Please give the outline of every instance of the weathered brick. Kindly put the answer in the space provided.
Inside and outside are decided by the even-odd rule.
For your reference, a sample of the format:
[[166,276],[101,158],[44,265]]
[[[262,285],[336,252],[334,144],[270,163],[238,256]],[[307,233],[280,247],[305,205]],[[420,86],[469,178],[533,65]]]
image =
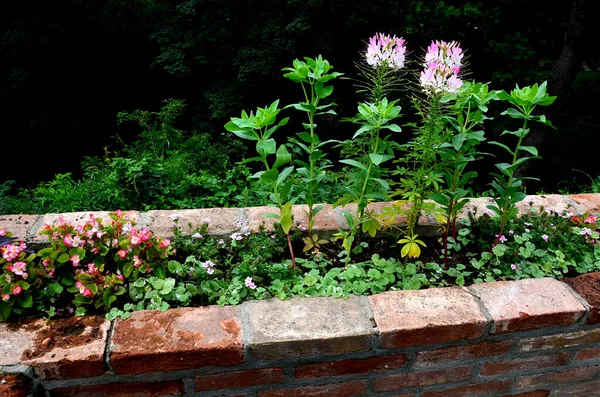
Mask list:
[[[200,209],[166,210],[152,210],[145,213],[146,227],[157,235],[165,237],[171,237],[174,235],[173,228],[175,224],[173,220],[170,216],[174,215],[178,215],[177,226],[180,227],[184,235],[191,235],[194,229],[203,225],[206,219],[209,219],[207,232],[212,235],[219,236],[228,236],[237,230],[235,223],[245,219],[243,209],[233,208],[204,208]],[[191,224],[191,229],[187,226]]]
[[588,303],[590,312],[587,321],[588,324],[596,324],[600,323],[600,272],[590,272],[592,273],[587,273],[574,277],[566,278],[561,280],[567,284]]
[[539,356],[535,356],[523,358],[516,358],[485,363],[481,371],[481,375],[488,376],[516,372],[524,370],[537,369],[563,365],[567,362],[569,353],[567,352],[563,352],[561,353],[551,354]]
[[584,367],[574,368],[558,372],[548,372],[540,374],[528,376],[523,376],[518,378],[515,387],[518,389],[524,389],[541,386],[551,386],[573,382],[589,380],[598,373],[598,366],[592,367]]
[[313,298],[295,298],[288,301],[277,299],[245,302],[251,331],[248,344],[253,359],[280,359],[294,357],[331,355],[370,350],[371,338],[374,332],[366,309],[360,297],[353,296],[347,299]]
[[573,215],[580,212],[580,208],[576,202],[571,198],[567,196],[558,194],[548,194],[544,195],[528,195],[520,202],[517,205],[520,214],[526,214],[531,213],[533,208],[537,214],[542,207],[547,211],[553,210],[561,213],[564,211]]
[[205,306],[207,307],[171,309],[165,312],[151,311],[135,311],[128,320],[117,320],[112,337],[110,359],[115,372],[121,374],[136,374],[163,371],[169,371],[198,368],[206,366],[224,366],[240,364],[243,360],[243,349],[241,324],[238,307]]
[[590,348],[588,349],[583,349],[577,352],[574,358],[575,361],[592,360],[596,360],[600,359],[600,348]]
[[582,213],[587,211],[588,212],[593,212],[595,213],[600,212],[600,195],[595,193],[584,193],[582,194],[574,194],[567,196],[571,199],[578,205]]
[[584,382],[562,387],[555,389],[551,395],[554,397],[566,397],[570,396],[585,397],[596,397],[600,396],[600,381],[596,381],[584,383]]
[[0,324],[0,366],[7,365],[25,364],[34,368],[37,374],[46,379],[59,379],[96,376],[104,373],[104,350],[110,322],[100,316],[87,316],[48,321],[41,319],[25,321],[19,324]]
[[505,395],[501,397],[548,397],[551,391],[549,390],[534,390],[536,391],[532,391],[515,394]]
[[437,370],[409,373],[395,374],[377,378],[373,382],[373,390],[377,392],[382,392],[414,387],[420,387],[438,384],[458,382],[472,377],[473,370],[473,366],[463,366]]
[[492,334],[535,329],[556,325],[564,326],[576,323],[586,312],[585,307],[579,302],[568,288],[561,282],[551,278],[539,278],[514,281],[505,281],[476,284],[469,287],[481,300],[493,319]]
[[600,328],[587,331],[580,331],[569,333],[549,335],[524,339],[521,340],[517,346],[517,350],[526,352],[547,349],[570,347],[596,343],[600,341]]
[[[28,241],[29,237],[35,234],[38,230],[33,230],[33,227],[41,215],[28,215],[21,214],[17,215],[0,215],[0,227],[13,234],[13,236],[19,240]],[[47,242],[47,237],[45,236]]]
[[[338,222],[331,205],[329,204],[317,204],[314,206],[323,205],[323,209],[316,214],[313,219],[313,230],[319,234],[319,237],[327,239],[331,237],[333,233],[337,231],[341,226]],[[270,207],[250,207],[246,209],[250,228],[253,230],[258,231],[263,222],[267,231],[273,230],[276,222],[275,218],[268,218],[263,215],[270,213],[278,214],[279,209]],[[295,222],[300,222],[303,227],[308,227],[308,205],[293,205],[292,212]]]
[[7,397],[26,397],[30,390],[32,384],[31,379],[22,375],[15,374],[11,375],[7,374],[0,374],[0,396]]
[[451,388],[448,388],[436,390],[430,390],[423,393],[421,397],[480,397],[502,392],[507,392],[510,388],[511,384],[509,380],[502,380],[498,381],[493,381],[482,383],[473,384]]
[[184,391],[183,384],[179,381],[164,381],[162,382],[140,383],[113,383],[90,386],[80,386],[55,389],[49,392],[52,397],[149,397],[183,396]]
[[283,369],[279,368],[263,368],[257,369],[247,370],[228,372],[199,376],[195,378],[195,391],[201,391],[245,387],[259,385],[281,383],[285,377]]
[[355,374],[362,374],[372,372],[377,372],[397,369],[403,367],[407,360],[407,356],[403,354],[392,354],[394,355],[370,357],[365,359],[353,359],[323,363],[301,365],[296,368],[295,374],[296,378],[314,378],[332,376],[341,376]]
[[461,361],[481,358],[495,356],[507,353],[513,343],[512,339],[495,342],[483,342],[475,344],[460,346],[455,346],[429,351],[421,351],[417,352],[415,361],[413,366],[418,367],[425,367],[443,364],[454,361]]
[[330,384],[315,386],[307,386],[292,388],[279,389],[263,390],[258,392],[258,397],[332,397],[347,397],[361,395],[366,392],[366,380],[356,380],[342,383]]
[[439,288],[423,290],[414,290],[387,292],[375,295],[369,297],[376,324],[379,330],[379,341],[381,347],[390,348],[432,344],[463,339],[473,339],[482,336],[487,324],[486,319],[473,296],[461,288],[454,287],[450,288]]

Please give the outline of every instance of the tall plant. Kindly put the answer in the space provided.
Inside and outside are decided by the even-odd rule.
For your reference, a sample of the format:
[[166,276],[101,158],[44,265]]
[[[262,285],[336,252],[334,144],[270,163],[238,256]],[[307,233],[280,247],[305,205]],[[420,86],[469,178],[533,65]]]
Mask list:
[[431,194],[439,190],[442,177],[438,155],[440,150],[446,139],[445,129],[446,119],[446,113],[445,104],[449,101],[448,96],[454,97],[463,84],[459,76],[464,55],[459,43],[453,42],[435,41],[430,44],[424,58],[423,69],[420,74],[420,88],[425,95],[424,98],[413,97],[413,105],[422,119],[421,125],[415,130],[415,134],[412,140],[402,147],[406,150],[403,160],[404,166],[399,168],[396,173],[400,176],[398,194],[411,205],[407,214],[408,226],[404,237],[398,242],[404,245],[401,251],[403,257],[418,257],[420,253],[419,245],[425,246],[416,233],[421,215],[426,207],[425,200]]
[[[278,108],[279,100],[275,100],[270,106],[263,108],[258,107],[255,113],[242,111],[240,119],[233,117],[225,126],[226,130],[243,139],[256,141],[256,151],[258,156],[244,160],[244,162],[261,162],[264,169],[255,173],[253,177],[270,190],[269,195],[271,201],[279,210],[279,214],[268,214],[269,217],[274,218],[278,221],[287,237],[289,250],[293,267],[297,267],[290,235],[290,230],[293,224],[291,190],[294,182],[291,176],[294,169],[293,165],[282,168],[291,162],[291,156],[284,144],[277,147],[276,141],[272,136],[275,131],[286,124],[290,118],[284,118],[276,124],[277,115],[282,110]],[[270,161],[271,155],[275,155],[274,161]]]
[[298,166],[296,170],[307,187],[299,192],[299,197],[306,202],[308,209],[307,213],[308,221],[306,247],[310,247],[319,241],[318,236],[313,234],[314,220],[315,215],[323,209],[324,205],[316,205],[316,199],[319,191],[323,185],[323,181],[327,178],[326,169],[331,167],[331,162],[326,157],[324,147],[333,141],[321,141],[316,131],[315,116],[326,114],[336,115],[335,111],[331,108],[335,103],[321,104],[321,101],[332,94],[334,87],[327,83],[343,74],[338,72],[329,72],[334,68],[320,55],[314,59],[305,57],[303,61],[295,59],[292,67],[283,68],[283,71],[287,72],[284,76],[292,81],[300,84],[304,95],[304,100],[287,106],[306,113],[309,123],[302,123],[305,130],[297,134],[298,140],[294,140],[295,144],[303,151],[307,158],[298,158],[294,160]]
[[[366,210],[368,203],[375,199],[385,201],[390,188],[389,183],[381,177],[384,172],[382,164],[393,158],[393,144],[389,139],[390,135],[382,136],[382,131],[400,132],[402,128],[391,122],[399,117],[401,108],[396,101],[389,101],[385,95],[398,81],[397,74],[404,66],[405,43],[403,39],[378,33],[370,39],[363,61],[367,66],[363,64],[359,68],[363,78],[359,92],[368,92],[369,101],[358,105],[358,113],[355,117],[347,119],[361,126],[350,140],[343,142],[341,146],[352,147],[348,152],[352,158],[347,158],[339,161],[352,167],[352,171],[348,175],[348,181],[344,194],[333,206],[338,206],[353,203],[357,205],[353,214],[345,210],[341,211],[348,223],[348,231],[340,230],[335,237],[342,239],[346,264],[350,261],[354,246],[362,231],[374,236],[381,226],[373,213]],[[358,139],[359,145],[354,144]]]
[[517,137],[518,141],[514,150],[502,143],[492,140],[490,144],[496,145],[508,152],[512,159],[511,163],[500,163],[494,164],[500,172],[492,174],[495,178],[491,185],[496,194],[494,198],[495,205],[486,206],[500,217],[500,230],[493,243],[494,247],[502,240],[505,227],[508,220],[515,218],[518,214],[517,204],[527,196],[521,191],[523,180],[536,178],[526,177],[515,177],[515,172],[521,164],[532,159],[539,158],[537,148],[530,146],[523,146],[522,142],[529,132],[529,121],[539,122],[552,127],[552,123],[543,115],[532,115],[537,106],[550,106],[555,100],[557,96],[549,96],[546,91],[547,83],[543,81],[541,85],[536,84],[521,88],[517,85],[509,94],[503,91],[498,94],[498,98],[508,102],[512,106],[500,114],[524,121],[522,127],[514,131],[504,131],[501,135],[509,134]]
[[[449,108],[449,113],[445,118],[450,128],[447,132],[448,140],[440,145],[439,156],[442,166],[440,170],[444,183],[444,190],[433,194],[429,197],[445,210],[446,223],[444,229],[443,240],[444,264],[447,269],[449,259],[448,244],[449,238],[453,243],[456,239],[458,214],[469,201],[466,197],[468,193],[468,186],[472,179],[478,176],[476,171],[465,171],[469,164],[481,157],[482,153],[478,151],[478,145],[485,140],[483,126],[484,121],[491,118],[485,116],[490,101],[497,99],[497,91],[490,91],[487,84],[472,82],[465,82],[456,96]],[[442,101],[452,99],[452,97],[445,97]]]

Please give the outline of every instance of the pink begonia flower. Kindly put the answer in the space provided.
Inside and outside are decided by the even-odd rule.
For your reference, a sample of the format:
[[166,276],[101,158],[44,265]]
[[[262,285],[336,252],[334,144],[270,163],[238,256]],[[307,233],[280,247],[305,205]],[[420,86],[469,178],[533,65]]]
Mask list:
[[119,272],[121,271],[117,270],[117,279],[121,280],[121,282],[124,278],[124,276]]
[[92,263],[90,263],[87,265],[88,269],[88,273],[93,274],[99,273],[97,267]]
[[251,289],[256,289],[256,285],[253,281],[251,277],[247,277],[245,280],[245,286]]
[[134,229],[130,235],[130,242],[133,246],[137,245],[141,243],[141,239],[140,239]]
[[436,41],[431,43],[427,50],[425,57],[424,69],[421,73],[420,82],[424,92],[429,95],[441,93],[457,93],[463,83],[458,76],[462,62],[463,54],[459,43],[454,41],[449,43],[442,41]]
[[10,271],[16,275],[19,275],[25,278],[27,277],[26,268],[27,264],[25,262],[19,261],[10,266],[7,267],[9,271]]
[[139,267],[142,263],[142,262],[138,257],[137,255],[133,257],[134,261],[134,265],[135,267]]
[[398,70],[404,67],[406,47],[404,39],[395,36],[391,37],[382,33],[378,33],[369,39],[369,42],[365,56],[367,63],[372,67],[377,68],[381,66],[388,67],[394,70]]
[[598,216],[593,214],[591,214],[587,216],[583,222],[587,224],[589,224],[596,223]]
[[159,247],[165,249],[169,247],[170,243],[171,243],[169,239],[165,238],[164,238],[160,241],[159,246]]
[[16,296],[22,293],[22,287],[17,285],[13,288],[12,293],[15,297]]
[[121,217],[123,212],[121,211],[123,210],[117,209],[115,212],[116,216],[119,218]]
[[0,228],[0,236],[5,236],[6,234],[6,229],[4,228]]
[[84,296],[89,298],[92,297],[93,297],[93,295],[92,291],[84,286],[82,282],[77,281],[76,283],[76,287],[77,287],[79,292]]
[[78,254],[74,254],[70,259],[72,262],[72,266],[75,267],[79,266],[80,260],[80,258]]
[[121,249],[121,250],[118,251],[117,254],[121,259],[122,257],[122,259],[126,257],[128,253],[127,252],[127,251]]
[[7,301],[10,299],[10,295],[8,294],[3,294],[2,296],[2,300]]

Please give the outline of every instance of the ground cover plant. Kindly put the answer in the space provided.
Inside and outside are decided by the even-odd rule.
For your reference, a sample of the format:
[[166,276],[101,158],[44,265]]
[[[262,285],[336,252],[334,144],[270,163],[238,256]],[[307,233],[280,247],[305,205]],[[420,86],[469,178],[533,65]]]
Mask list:
[[[335,104],[327,101],[334,89],[334,80],[344,77],[322,56],[294,60],[292,66],[284,68],[285,77],[301,86],[304,96],[299,102],[281,107],[279,100],[232,118],[223,128],[234,136],[254,142],[256,155],[242,160],[243,164],[257,164],[257,169],[248,174],[252,194],[261,204],[273,207],[276,231],[252,231],[247,224],[237,224],[238,231],[222,240],[210,235],[210,218],[201,225],[180,225],[176,214],[172,216],[175,239],[170,240],[138,227],[119,210],[110,213],[110,223],[91,217],[82,227],[62,222],[44,227],[51,246],[34,253],[2,228],[2,266],[0,316],[2,321],[29,316],[57,317],[105,312],[108,318],[127,317],[135,310],[211,304],[232,305],[248,299],[285,298],[296,296],[327,296],[340,298],[355,294],[373,294],[389,290],[425,288],[500,280],[550,276],[557,278],[600,270],[600,252],[596,213],[576,216],[542,210],[518,216],[518,204],[526,198],[522,188],[527,176],[517,176],[519,166],[539,156],[536,147],[522,145],[534,122],[552,126],[540,110],[555,100],[546,91],[546,83],[514,88],[511,92],[492,90],[489,84],[464,80],[465,54],[458,42],[433,41],[419,60],[407,60],[407,43],[401,38],[380,33],[370,38],[355,83],[364,101],[358,103],[356,115],[341,119],[357,127],[353,137],[343,141],[319,139],[317,117],[335,116]],[[143,150],[133,151],[139,162],[168,160],[165,153],[180,134],[167,123],[180,106],[172,101],[154,123],[148,114],[123,115],[123,120],[134,120],[148,127]],[[489,193],[494,202],[480,215],[469,210],[470,183],[478,175],[473,165],[486,154],[485,144],[501,148],[506,158],[498,158]],[[331,192],[338,193],[330,203],[340,208],[349,226],[328,240],[314,232],[314,219],[322,208],[318,203]],[[504,130],[499,136],[510,139],[486,142],[485,124],[489,107],[494,103],[506,109],[500,114],[516,122],[514,130]],[[279,117],[288,109],[304,113],[303,130],[287,141],[282,133],[292,117]],[[436,236],[419,236],[420,217],[433,215],[441,227]],[[420,122],[402,123],[403,112],[398,95],[408,95]],[[292,204],[307,203],[307,224],[297,223],[292,214]],[[335,162],[328,155],[335,147],[340,153],[341,173],[331,172]],[[368,208],[373,201],[392,202],[380,215]],[[131,164],[125,174],[134,179],[143,169]],[[154,171],[147,183],[169,174]],[[392,222],[399,214],[408,220],[400,226]],[[147,193],[161,185],[157,182],[142,189]],[[187,161],[174,155],[170,160]]]

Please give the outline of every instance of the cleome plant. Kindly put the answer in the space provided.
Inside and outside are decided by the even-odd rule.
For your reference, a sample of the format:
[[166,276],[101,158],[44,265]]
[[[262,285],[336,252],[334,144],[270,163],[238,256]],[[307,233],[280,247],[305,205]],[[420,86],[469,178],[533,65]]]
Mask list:
[[[492,84],[465,80],[465,53],[459,42],[432,41],[413,71],[407,58],[408,44],[402,37],[377,33],[367,41],[362,60],[358,63],[357,94],[362,95],[354,115],[340,119],[357,127],[347,139],[323,140],[324,128],[316,128],[318,118],[337,116],[332,99],[334,84],[341,76],[324,57],[295,59],[290,67],[283,68],[283,77],[300,86],[304,97],[297,103],[280,105],[279,99],[233,118],[223,126],[227,132],[253,144],[255,154],[240,163],[254,166],[251,175],[253,193],[276,211],[266,216],[276,220],[274,229],[251,230],[248,224],[236,222],[236,232],[223,239],[210,234],[211,220],[206,218],[201,225],[179,225],[179,215],[172,214],[173,239],[161,237],[137,224],[122,211],[109,212],[107,220],[91,217],[82,225],[73,225],[63,219],[41,231],[48,239],[48,246],[36,252],[0,227],[0,321],[40,316],[54,317],[103,313],[110,319],[127,317],[135,310],[166,310],[171,307],[214,304],[235,305],[247,300],[301,296],[345,297],[403,289],[414,289],[533,277],[559,277],[600,270],[600,239],[596,214],[573,215],[532,208],[520,217],[517,205],[525,199],[523,180],[516,172],[521,164],[539,157],[536,147],[522,145],[533,123],[552,124],[539,110],[554,103],[545,82],[507,91],[492,89]],[[475,163],[493,146],[509,159],[499,158],[488,193],[493,201],[480,215],[472,211],[468,197],[477,174]],[[336,232],[329,241],[315,233],[315,221],[326,207],[319,200],[331,193],[327,182],[336,179],[339,193],[332,205],[346,221],[347,227]],[[497,133],[485,129],[491,107],[506,106],[500,115],[520,124],[516,130]],[[424,217],[437,220],[439,239],[420,235],[421,221]],[[173,142],[153,133],[149,143],[160,156]],[[407,110],[398,94],[406,93],[418,122],[400,123]],[[294,219],[293,204],[305,204],[307,224]],[[293,131],[288,112],[302,113],[301,132]],[[372,202],[390,202],[381,212]],[[340,158],[330,155],[339,148]],[[504,142],[506,136],[517,143]]]

